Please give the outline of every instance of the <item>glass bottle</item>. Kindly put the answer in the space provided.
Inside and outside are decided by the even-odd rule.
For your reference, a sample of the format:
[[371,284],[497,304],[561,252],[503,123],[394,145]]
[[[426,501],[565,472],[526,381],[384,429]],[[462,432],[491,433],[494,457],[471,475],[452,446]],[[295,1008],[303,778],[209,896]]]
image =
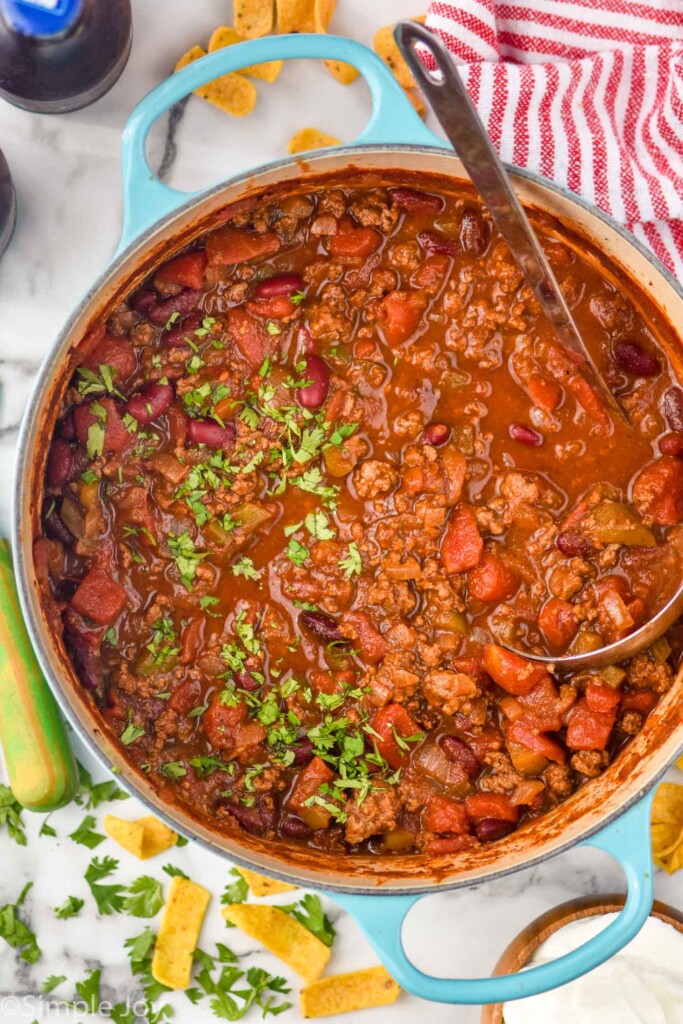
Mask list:
[[0,149],[0,256],[4,252],[10,240],[14,228],[16,216],[16,206],[14,190],[10,172],[4,155]]
[[0,96],[20,107],[38,113],[61,113],[81,108],[93,102],[109,90],[119,77],[128,59],[132,36],[130,0],[0,0]]

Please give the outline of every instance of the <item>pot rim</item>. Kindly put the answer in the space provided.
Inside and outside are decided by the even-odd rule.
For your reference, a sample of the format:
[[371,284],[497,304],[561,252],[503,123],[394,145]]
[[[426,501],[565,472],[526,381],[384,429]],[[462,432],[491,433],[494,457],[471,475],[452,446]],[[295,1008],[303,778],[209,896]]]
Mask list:
[[[76,324],[110,282],[114,281],[127,261],[147,250],[153,236],[206,206],[224,192],[243,186],[245,196],[263,189],[260,176],[299,167],[302,175],[331,157],[335,159],[373,154],[457,157],[448,147],[407,144],[369,144],[342,146],[315,153],[302,162],[301,157],[288,157],[262,164],[192,195],[143,229],[115,251],[113,257],[80,300],[53,341],[34,382],[22,420],[18,436],[12,498],[11,534],[18,594],[29,637],[51,691],[70,726],[101,766],[114,776],[118,784],[173,829],[207,850],[237,864],[304,887],[342,893],[377,895],[427,895],[440,891],[468,887],[534,866],[596,835],[638,803],[663,775],[678,755],[675,749],[634,792],[596,822],[532,855],[525,855],[521,862],[498,868],[493,864],[473,877],[469,870],[463,874],[408,884],[400,878],[372,885],[323,880],[320,870],[317,877],[289,869],[275,845],[271,855],[279,862],[266,865],[246,854],[246,846],[235,843],[236,849],[225,850],[217,842],[233,843],[232,838],[200,824],[179,804],[167,803],[157,792],[143,789],[140,778],[122,753],[116,751],[123,766],[114,769],[103,747],[98,727],[91,733],[66,694],[73,689],[70,681],[52,666],[56,650],[53,644],[44,643],[41,634],[48,632],[37,611],[40,606],[33,586],[31,557],[26,556],[22,509],[29,501],[30,473],[35,457],[30,435],[45,391],[53,372],[68,352],[68,344]],[[672,289],[683,304],[683,287],[649,249],[618,222],[588,201],[535,172],[506,163],[507,170],[515,177],[548,190],[616,232],[627,246],[636,250]],[[353,860],[347,857],[346,877],[353,878]],[[402,170],[412,173],[406,168],[386,166],[385,170]]]

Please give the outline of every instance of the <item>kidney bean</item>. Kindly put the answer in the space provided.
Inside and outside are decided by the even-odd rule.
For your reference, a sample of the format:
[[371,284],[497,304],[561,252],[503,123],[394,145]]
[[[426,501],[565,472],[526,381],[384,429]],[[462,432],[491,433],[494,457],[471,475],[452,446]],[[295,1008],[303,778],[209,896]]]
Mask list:
[[671,433],[663,436],[659,440],[659,448],[662,454],[677,456],[683,455],[683,434],[679,433]]
[[450,428],[446,424],[438,423],[434,423],[427,426],[423,433],[423,438],[426,443],[436,447],[443,445],[448,439],[450,435]]
[[675,386],[667,390],[664,396],[664,415],[671,430],[676,431],[683,431],[683,389]]
[[303,820],[296,816],[289,816],[282,821],[280,825],[280,830],[282,834],[290,838],[297,839],[305,839],[311,836],[311,829]]
[[555,542],[559,550],[567,557],[587,556],[592,550],[590,542],[586,538],[576,531],[572,530],[563,530],[557,534]]
[[129,300],[129,305],[137,312],[144,315],[148,313],[151,307],[157,303],[157,297],[155,292],[150,289],[141,289],[133,294]]
[[126,404],[126,411],[137,420],[139,424],[146,425],[154,421],[169,410],[174,400],[174,390],[171,384],[154,383],[147,386],[140,392],[132,397]]
[[164,326],[176,312],[182,317],[195,309],[203,294],[201,290],[186,288],[178,294],[161,301],[155,302],[145,311],[150,322],[158,326]]
[[47,477],[49,485],[57,487],[65,484],[71,475],[74,467],[74,451],[67,443],[59,438],[53,441],[49,454],[47,466]]
[[76,670],[79,680],[88,690],[96,690],[100,688],[99,641],[91,636],[81,636],[65,629],[64,636],[65,645]]
[[251,834],[262,835],[270,828],[274,826],[276,818],[276,812],[274,808],[262,802],[252,807],[248,807],[235,801],[227,801],[226,806],[230,812],[237,820],[244,830]]
[[256,681],[250,672],[235,672],[235,681],[241,690],[247,690],[251,693],[258,689],[261,684],[256,682]]
[[440,738],[438,742],[439,746],[448,759],[462,768],[472,780],[478,776],[480,769],[479,762],[471,749],[466,743],[454,736],[447,735]]
[[519,443],[529,446],[538,447],[542,445],[544,440],[543,436],[539,433],[526,425],[521,423],[512,423],[509,427],[509,433],[511,438]]
[[60,436],[66,441],[72,441],[76,439],[76,431],[73,413],[70,413],[58,422],[58,428]]
[[633,375],[641,377],[651,377],[658,376],[662,370],[659,360],[645,352],[643,348],[637,343],[632,341],[623,341],[615,345],[613,351],[614,358],[618,365]]
[[329,372],[326,364],[318,355],[310,354],[305,357],[306,368],[303,372],[303,379],[312,382],[296,390],[296,400],[304,409],[318,409],[323,405],[327,397],[329,389]]
[[483,842],[496,840],[512,832],[516,827],[516,823],[494,818],[485,818],[475,823],[475,830],[478,838]]
[[227,421],[223,427],[214,421],[207,419],[189,419],[187,434],[187,441],[194,444],[203,444],[212,449],[227,449],[233,444],[237,432],[233,423]]
[[42,521],[45,534],[52,539],[59,541],[65,548],[72,548],[76,538],[63,521],[59,512],[57,505],[53,499],[47,498],[43,506]]
[[463,213],[460,232],[460,242],[464,253],[473,256],[480,256],[485,252],[488,242],[485,225],[479,213],[474,210],[466,209]]
[[161,337],[161,343],[166,347],[183,347],[188,345],[188,336],[201,327],[202,321],[202,317],[200,313],[195,312],[187,315],[181,322],[173,324],[170,329],[164,332]]
[[440,212],[444,206],[444,201],[442,197],[409,187],[399,187],[388,190],[393,201],[399,206],[404,209],[428,212]]
[[313,744],[308,737],[303,737],[293,746],[294,758],[294,765],[301,766],[307,764],[313,759]]
[[297,338],[297,350],[306,353],[311,353],[314,343],[314,341],[308,325],[305,323],[299,327]]
[[455,256],[459,250],[458,244],[453,240],[446,237],[427,230],[419,231],[416,237],[419,244],[427,253],[431,254],[436,253],[451,256]]
[[296,293],[302,291],[304,284],[303,279],[300,275],[292,274],[282,274],[261,281],[256,284],[254,291],[255,298],[270,298],[282,296],[290,297]]
[[319,639],[327,643],[345,641],[336,623],[332,618],[322,612],[302,611],[299,617],[300,624],[312,633]]

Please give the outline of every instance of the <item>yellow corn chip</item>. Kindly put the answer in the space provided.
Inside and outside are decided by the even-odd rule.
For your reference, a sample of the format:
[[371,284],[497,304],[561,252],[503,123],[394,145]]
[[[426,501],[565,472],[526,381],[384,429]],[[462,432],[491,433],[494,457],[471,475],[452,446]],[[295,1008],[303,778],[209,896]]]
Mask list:
[[190,981],[194,952],[196,948],[204,916],[211,894],[201,886],[188,879],[174,876],[159,929],[154,951],[151,970],[154,980],[172,989],[185,989]]
[[143,836],[142,859],[148,859],[166,851],[175,845],[178,841],[178,835],[170,828],[162,822],[150,815],[139,818],[136,823],[143,827]]
[[235,28],[242,37],[251,39],[266,35],[272,31],[274,19],[274,5],[273,0],[234,0],[234,10]]
[[683,827],[683,785],[665,782],[658,787],[654,798],[652,809],[652,823],[673,823]]
[[[270,83],[274,82],[282,70],[283,60],[266,62],[242,68],[240,73],[266,81]],[[226,26],[221,26],[214,31],[209,42],[208,49],[209,53],[233,44],[245,41],[245,37],[240,36],[233,28]]]
[[[314,9],[314,24],[315,32],[319,34],[325,34],[336,5],[336,0],[315,0]],[[343,62],[331,60],[326,60],[325,65],[336,80],[345,85],[351,84],[358,76],[358,70],[351,65]]]
[[274,906],[247,904],[227,905],[222,911],[223,917],[240,928],[248,935],[263,945],[298,974],[307,982],[315,981],[322,973],[330,957],[330,949],[299,922]]
[[281,34],[297,32],[315,32],[314,5],[315,0],[276,0],[277,16],[277,32]]
[[392,1004],[397,1000],[401,990],[397,983],[393,980],[384,967],[376,967],[369,969],[323,978],[302,989],[300,996],[300,1002],[302,1017],[307,1018],[330,1016],[372,1007]]
[[257,96],[256,86],[241,74],[230,73],[215,79],[206,85],[194,90],[197,95],[234,117],[241,117],[251,112],[256,104]]
[[303,128],[298,131],[290,140],[288,144],[288,153],[295,154],[314,149],[329,147],[340,144],[341,140],[333,136],[328,135],[315,128]]
[[129,821],[107,814],[104,819],[103,826],[106,833],[124,849],[143,860],[144,828],[140,821]]
[[193,47],[180,57],[175,66],[174,71],[176,72],[194,62],[202,57],[206,56],[206,51],[198,45],[193,46]]
[[651,832],[653,855],[656,857],[663,858],[671,854],[680,844],[683,839],[683,826],[670,823],[659,823],[651,825]]
[[[379,29],[374,36],[373,47],[375,51],[389,67],[403,88],[413,88],[416,83],[395,41],[393,33],[395,26],[392,24]],[[424,15],[409,20],[421,23],[425,21]]]
[[297,887],[288,883],[281,882],[242,867],[235,868],[247,883],[252,894],[256,897],[261,897],[279,894],[295,890]]
[[681,756],[676,762],[676,766],[679,770],[683,771],[683,756]]

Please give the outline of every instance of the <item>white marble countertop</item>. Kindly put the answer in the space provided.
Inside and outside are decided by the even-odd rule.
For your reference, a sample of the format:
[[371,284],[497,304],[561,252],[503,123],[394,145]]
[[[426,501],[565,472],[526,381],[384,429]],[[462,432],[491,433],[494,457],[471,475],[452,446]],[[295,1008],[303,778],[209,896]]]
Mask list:
[[[119,141],[125,118],[139,98],[172,70],[176,57],[196,42],[205,44],[212,29],[227,20],[229,5],[222,0],[134,0],[135,36],[130,62],[116,87],[96,105],[63,117],[36,116],[0,103],[0,141],[14,176],[19,208],[16,233],[0,267],[0,533],[7,533],[17,428],[33,378],[51,342],[73,305],[113,253],[121,223]],[[82,875],[93,853],[68,837],[87,812],[74,805],[50,817],[58,837],[38,836],[41,819],[25,813],[29,844],[20,848],[0,830],[0,906],[15,901],[25,883],[34,881],[22,912],[37,934],[43,957],[33,966],[20,961],[0,940],[0,1018],[4,1021],[48,1022],[58,1011],[39,1001],[40,983],[51,973],[68,977],[50,998],[73,999],[75,984],[94,968],[102,967],[102,998],[114,1003],[137,993],[122,943],[149,923],[124,915],[99,918]],[[198,188],[285,153],[287,140],[300,126],[315,125],[350,142],[369,114],[368,92],[362,82],[344,90],[321,67],[310,63],[287,66],[275,87],[259,83],[260,101],[251,117],[236,122],[195,98],[188,104],[172,139],[161,124],[151,141],[150,160],[157,167],[165,152],[175,152],[168,181],[177,187]],[[474,889],[431,897],[413,911],[405,931],[407,949],[417,965],[443,976],[487,974],[505,945],[524,924],[546,909],[573,896],[622,888],[621,871],[609,858],[594,851],[576,850],[534,869]],[[121,856],[117,880],[125,882],[146,872],[167,881],[161,865],[172,861],[215,893],[200,944],[210,952],[216,940],[226,942],[244,957],[243,966],[259,965],[296,983],[291,974],[235,930],[226,932],[218,912],[220,894],[227,880],[227,864],[214,856],[189,846],[142,865],[106,840],[93,854]],[[426,1003],[404,994],[394,1007],[346,1016],[347,1024],[413,1022],[417,1015],[433,1024],[476,1024],[480,1010]],[[379,25],[417,12],[412,0],[344,0],[333,28],[368,43]],[[332,904],[328,908],[338,931],[330,969],[335,972],[368,966],[378,962],[352,920]],[[176,1021],[191,1024],[215,1020],[206,1000],[195,1008],[182,993],[172,997]],[[655,884],[659,898],[683,906],[683,873],[670,878],[658,872]],[[86,899],[80,915],[62,923],[53,911],[69,894]],[[139,810],[130,800],[93,811],[99,825],[107,809],[133,819]],[[104,1019],[61,1011],[59,1020]],[[296,1005],[281,1019],[299,1022]],[[93,767],[86,751],[78,748],[79,759]]]

